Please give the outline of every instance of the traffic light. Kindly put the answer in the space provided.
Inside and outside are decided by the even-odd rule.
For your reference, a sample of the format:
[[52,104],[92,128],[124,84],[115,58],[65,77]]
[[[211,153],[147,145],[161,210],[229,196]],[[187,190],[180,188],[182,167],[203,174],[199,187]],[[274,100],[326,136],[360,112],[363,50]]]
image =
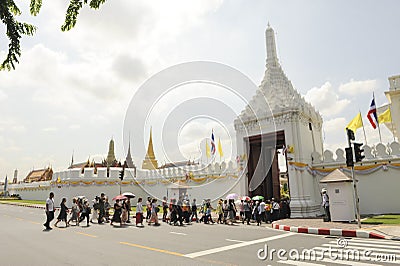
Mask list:
[[119,177],[121,181],[123,180],[124,176],[124,169],[122,169],[119,173]]
[[346,128],[347,134],[349,141],[351,140],[355,140],[355,136],[353,131],[350,129]]
[[347,147],[349,148],[345,148],[346,158],[346,164],[349,168],[350,167],[354,166],[353,156],[353,152],[351,147]]
[[360,162],[366,157],[362,154],[364,151],[364,149],[361,149],[361,145],[362,147],[363,143],[353,143],[354,147],[354,151],[355,159],[356,162]]

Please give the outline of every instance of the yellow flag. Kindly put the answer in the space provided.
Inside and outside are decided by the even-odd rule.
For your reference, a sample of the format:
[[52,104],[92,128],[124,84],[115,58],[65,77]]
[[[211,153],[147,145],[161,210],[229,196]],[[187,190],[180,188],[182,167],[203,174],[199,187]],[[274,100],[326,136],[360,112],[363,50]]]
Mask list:
[[350,129],[354,132],[356,132],[357,129],[362,127],[363,125],[361,114],[360,111],[353,120],[348,124],[346,128]]
[[210,158],[211,156],[210,148],[208,144],[208,141],[206,141],[206,154],[207,158]]
[[378,116],[378,119],[379,123],[392,122],[391,113],[390,108],[387,109],[387,110]]
[[220,155],[220,157],[223,157],[224,153],[223,155],[222,145],[220,139],[218,141],[218,151]]

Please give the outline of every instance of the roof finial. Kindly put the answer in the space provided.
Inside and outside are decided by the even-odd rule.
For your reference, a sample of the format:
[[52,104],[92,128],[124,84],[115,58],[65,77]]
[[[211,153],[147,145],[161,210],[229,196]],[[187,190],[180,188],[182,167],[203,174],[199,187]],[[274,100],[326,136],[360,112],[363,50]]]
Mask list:
[[270,26],[268,21],[268,27],[265,33],[266,37],[266,41],[267,57],[267,65],[276,67],[277,66],[279,65],[278,60],[276,48],[275,37],[274,31]]

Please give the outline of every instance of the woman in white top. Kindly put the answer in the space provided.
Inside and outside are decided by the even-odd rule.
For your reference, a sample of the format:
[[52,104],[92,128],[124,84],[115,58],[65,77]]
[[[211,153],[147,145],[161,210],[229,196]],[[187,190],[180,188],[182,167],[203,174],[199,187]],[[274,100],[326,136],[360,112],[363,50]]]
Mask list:
[[91,217],[90,222],[93,223],[93,221],[98,221],[98,215],[99,201],[97,197],[96,198],[92,200],[93,208],[92,216]]
[[138,224],[142,224],[140,225],[143,226],[143,213],[142,198],[139,198],[137,203],[136,210],[136,226],[138,226]]

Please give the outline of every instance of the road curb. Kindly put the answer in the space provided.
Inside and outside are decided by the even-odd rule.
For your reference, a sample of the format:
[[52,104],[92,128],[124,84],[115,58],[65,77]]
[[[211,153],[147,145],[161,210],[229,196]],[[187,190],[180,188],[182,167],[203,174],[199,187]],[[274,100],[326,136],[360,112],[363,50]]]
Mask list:
[[23,207],[36,208],[41,209],[45,209],[45,206],[41,206],[29,204],[23,204],[11,202],[0,202],[0,204],[5,204],[10,205]]
[[274,229],[288,231],[292,232],[309,234],[326,235],[334,236],[351,237],[367,238],[380,239],[387,239],[385,236],[374,232],[370,232],[362,230],[349,230],[343,229],[321,228],[301,227],[281,225],[277,223],[272,223],[272,228]]

